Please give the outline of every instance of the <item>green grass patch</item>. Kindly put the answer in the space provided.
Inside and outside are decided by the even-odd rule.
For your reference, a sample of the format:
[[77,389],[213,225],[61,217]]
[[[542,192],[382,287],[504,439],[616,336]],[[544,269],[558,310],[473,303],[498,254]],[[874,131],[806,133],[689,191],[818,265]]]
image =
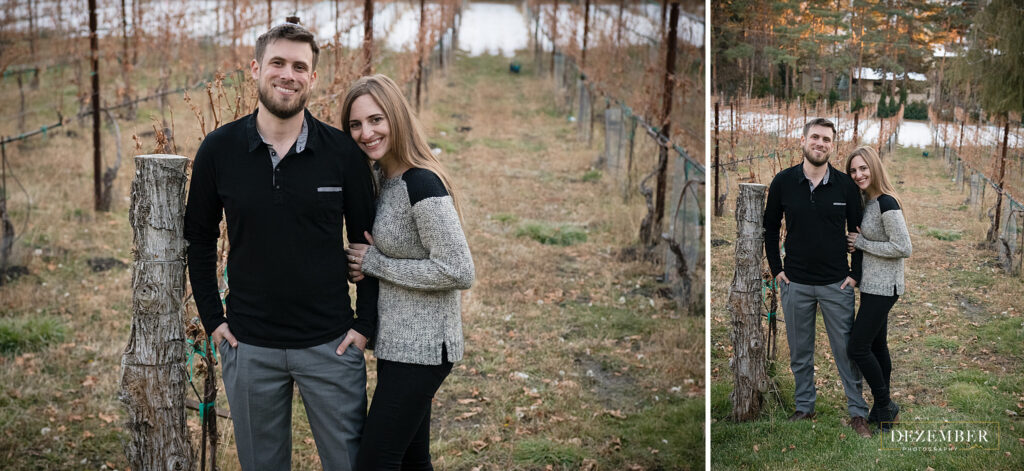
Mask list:
[[546,145],[534,139],[526,138],[502,139],[498,139],[487,137],[483,137],[472,142],[478,143],[488,148],[500,150],[514,150],[529,153],[534,153],[542,151],[546,149]]
[[542,108],[541,109],[542,112],[549,117],[556,118],[563,118],[566,116],[566,112],[561,109],[553,103],[549,103],[549,105]]
[[523,237],[528,237],[543,244],[551,245],[568,246],[587,241],[587,233],[584,229],[577,226],[562,224],[557,225],[544,222],[527,222],[520,226],[516,232],[516,236]]
[[586,172],[582,177],[582,182],[595,182],[600,180],[602,176],[602,171],[594,169],[596,170],[591,170]]
[[961,239],[962,235],[961,231],[943,229],[929,228],[925,234],[929,236],[940,240],[947,241],[956,241]]
[[[685,400],[679,399],[661,401],[623,420],[608,418],[617,422],[611,426],[623,437],[623,451],[631,455],[629,461],[646,461],[656,456],[658,462],[681,467],[672,469],[703,469],[704,419],[704,402],[702,398]],[[657,449],[657,454],[652,453]]]
[[[967,269],[955,270],[950,271],[951,278],[954,286],[968,287],[969,288],[981,286],[989,286],[995,282],[995,278],[989,270]],[[966,300],[976,305],[982,302],[977,299],[968,292],[961,294],[961,298]]]
[[522,441],[516,444],[514,452],[514,459],[517,463],[537,465],[577,466],[583,461],[584,457],[579,447],[566,444],[562,444],[544,439],[537,438]]
[[924,344],[929,347],[939,349],[953,350],[959,347],[961,345],[955,340],[942,336],[932,335],[934,336],[929,336],[924,339]]
[[47,316],[42,317],[16,318],[6,318],[0,319],[0,353],[15,353],[41,350],[50,344],[62,341],[65,335],[65,328],[58,318]]
[[1020,355],[1024,354],[1024,322],[1019,318],[995,318],[980,325],[977,332],[979,342],[983,345],[991,348],[995,354],[996,353],[1007,355]]
[[987,385],[972,383],[958,383],[949,384],[944,389],[950,405],[968,417],[983,417],[1002,412],[1002,402],[996,393]]
[[504,223],[513,223],[518,221],[518,217],[516,215],[509,213],[497,213],[491,215],[490,218],[497,221]]
[[464,140],[457,138],[450,138],[450,135],[445,137],[439,136],[433,137],[430,141],[431,144],[441,149],[445,153],[457,153],[462,149]]
[[606,306],[594,304],[590,305],[573,303],[566,312],[573,318],[572,325],[566,337],[603,338],[618,339],[633,335],[640,335],[649,334],[657,324],[655,320],[642,313],[638,313],[633,302],[631,307]]

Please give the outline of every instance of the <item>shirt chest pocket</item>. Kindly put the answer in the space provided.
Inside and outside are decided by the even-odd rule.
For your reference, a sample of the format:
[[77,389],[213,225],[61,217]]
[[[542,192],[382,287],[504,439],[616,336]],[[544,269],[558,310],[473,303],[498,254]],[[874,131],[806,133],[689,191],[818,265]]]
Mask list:
[[847,203],[843,202],[827,202],[824,211],[824,215],[828,222],[837,227],[841,228],[845,226],[847,211]]
[[322,221],[332,223],[341,223],[343,214],[344,202],[342,188],[340,184],[328,184],[319,185],[316,189],[316,198],[318,209],[319,217]]

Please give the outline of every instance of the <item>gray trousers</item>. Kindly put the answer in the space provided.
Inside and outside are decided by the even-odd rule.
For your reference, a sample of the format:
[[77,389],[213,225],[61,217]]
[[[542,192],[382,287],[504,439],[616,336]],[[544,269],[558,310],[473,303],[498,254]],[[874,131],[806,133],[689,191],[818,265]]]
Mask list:
[[838,369],[847,400],[850,417],[867,417],[869,408],[862,394],[861,373],[847,354],[847,344],[854,319],[855,295],[853,287],[839,288],[842,282],[819,286],[782,282],[780,290],[788,344],[790,351],[790,361],[795,383],[794,395],[796,410],[808,413],[814,412],[816,396],[814,377],[814,353],[816,312],[820,305],[834,360]]
[[291,466],[291,415],[294,384],[298,385],[323,469],[348,471],[354,468],[367,408],[365,361],[361,349],[351,344],[341,357],[334,353],[344,336],[328,343],[303,349],[264,348],[239,342],[236,349],[223,340],[219,345],[222,361],[223,380],[231,411],[239,461],[242,470],[289,470]]

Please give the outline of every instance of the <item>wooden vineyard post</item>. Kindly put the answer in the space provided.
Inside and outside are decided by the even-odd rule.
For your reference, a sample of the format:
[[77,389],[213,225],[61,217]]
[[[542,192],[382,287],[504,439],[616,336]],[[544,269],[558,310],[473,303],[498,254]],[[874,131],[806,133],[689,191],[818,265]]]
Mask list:
[[623,165],[624,161],[623,156],[623,142],[625,130],[622,108],[613,105],[604,111],[605,143],[605,148],[604,152],[606,165],[609,173],[618,181],[622,175]]
[[733,406],[731,417],[734,421],[745,421],[755,419],[760,413],[764,401],[763,395],[768,389],[768,379],[765,367],[766,354],[761,321],[763,306],[761,297],[762,277],[761,261],[763,256],[763,214],[767,186],[763,185],[742,183],[738,192],[736,213],[737,231],[734,277],[730,286],[727,303],[727,307],[731,314],[732,324],[731,338],[734,350],[732,359],[730,363],[734,373],[734,387],[730,397]]
[[967,203],[970,207],[977,207],[981,201],[981,194],[982,184],[980,174],[977,172],[972,171],[970,177],[970,190]]
[[186,343],[182,317],[185,274],[185,244],[183,233],[187,158],[174,155],[142,155],[135,158],[136,175],[131,188],[131,205],[129,219],[133,229],[134,259],[132,282],[132,324],[130,337],[122,358],[119,398],[127,410],[125,451],[131,468],[137,470],[192,470],[195,459],[186,423],[185,402],[187,371],[185,367]]
[[[591,126],[593,119],[593,114],[590,91],[584,75],[580,73],[577,82],[578,110],[577,115],[577,135],[580,142],[585,142],[590,145],[592,137],[592,131]],[[606,143],[608,138],[606,136]]]
[[956,181],[960,186],[960,192],[962,193],[964,189],[964,181],[965,183],[964,174],[965,170],[964,169],[963,161],[958,158],[957,162],[956,177]]

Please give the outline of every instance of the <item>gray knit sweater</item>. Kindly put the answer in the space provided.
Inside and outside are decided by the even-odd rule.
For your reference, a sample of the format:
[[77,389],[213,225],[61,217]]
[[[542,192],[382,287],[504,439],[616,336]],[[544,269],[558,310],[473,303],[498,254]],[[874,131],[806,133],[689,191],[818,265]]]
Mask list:
[[375,352],[377,358],[398,362],[428,365],[442,364],[442,345],[446,346],[448,360],[454,362],[462,359],[464,348],[462,328],[460,290],[469,289],[474,279],[474,264],[452,199],[438,176],[429,170],[414,168],[397,177],[385,179],[382,183],[373,232],[374,243],[365,254],[362,266],[363,273],[379,279],[378,323]]
[[904,280],[904,258],[910,257],[913,249],[903,214],[896,199],[889,195],[884,194],[866,203],[860,228],[861,232],[854,245],[858,249],[863,251],[863,268],[860,289],[862,293],[884,296],[893,296],[894,286],[896,294],[903,295],[905,287]]

